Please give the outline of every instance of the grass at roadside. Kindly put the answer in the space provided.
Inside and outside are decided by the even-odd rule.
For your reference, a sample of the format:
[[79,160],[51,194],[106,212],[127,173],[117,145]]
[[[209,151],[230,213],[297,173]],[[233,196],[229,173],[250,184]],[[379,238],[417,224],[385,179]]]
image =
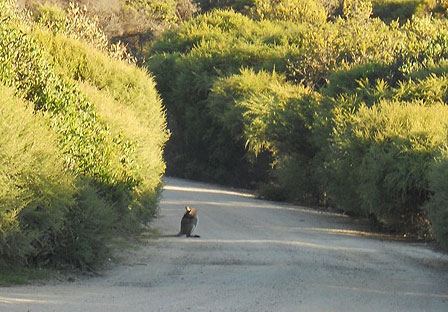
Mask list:
[[32,268],[14,267],[0,264],[0,287],[3,287],[15,285],[27,284],[34,281],[44,281],[54,277],[58,273],[54,270],[36,268]]

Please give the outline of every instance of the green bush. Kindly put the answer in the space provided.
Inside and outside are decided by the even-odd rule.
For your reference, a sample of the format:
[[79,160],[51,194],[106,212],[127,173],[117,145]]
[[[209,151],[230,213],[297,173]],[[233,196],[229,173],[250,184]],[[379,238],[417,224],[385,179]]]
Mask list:
[[116,192],[115,197],[128,197],[126,189],[132,189],[138,182],[134,173],[136,169],[133,163],[132,149],[129,142],[123,142],[119,136],[113,136],[107,129],[106,125],[99,121],[93,106],[74,84],[68,82],[55,74],[37,42],[31,37],[13,28],[3,28],[0,37],[0,56],[2,56],[4,66],[0,77],[4,83],[14,88],[28,100],[34,103],[36,109],[49,112],[52,117],[52,128],[58,133],[67,168],[74,171],[78,175],[84,175],[111,192]]
[[328,84],[328,76],[337,71],[345,71],[357,66],[362,66],[369,63],[389,64],[394,60],[395,52],[400,44],[401,34],[378,20],[348,19],[339,19],[333,22],[324,24],[318,27],[308,26],[307,30],[301,37],[302,39],[300,43],[302,47],[298,53],[291,54],[288,59],[287,73],[289,78],[299,83],[303,83],[318,90]]
[[100,50],[108,50],[109,43],[107,37],[103,31],[99,28],[97,20],[88,16],[86,10],[81,8],[73,3],[70,3],[69,7],[65,10],[57,6],[45,5],[38,3],[34,3],[31,12],[33,12],[32,17],[35,23],[55,33],[59,33],[87,43]]
[[[222,131],[222,126],[214,121],[215,116],[210,112],[207,99],[213,84],[219,77],[238,73],[241,67],[249,66],[260,70],[265,69],[271,71],[275,68],[284,71],[286,67],[285,56],[292,51],[297,51],[297,47],[286,43],[297,40],[295,35],[304,29],[299,26],[282,23],[275,23],[268,21],[256,22],[238,13],[215,11],[192,20],[181,28],[164,36],[154,44],[153,50],[147,64],[149,68],[155,75],[157,86],[163,97],[167,110],[169,127],[173,134],[167,148],[168,173],[184,176],[206,179],[215,178],[224,183],[228,183],[233,180],[244,185],[250,184],[245,175],[246,170],[242,170],[240,177],[230,168],[242,159],[247,165],[244,148],[244,142]],[[217,146],[224,146],[229,145],[228,160],[219,161],[223,154],[213,148]],[[198,149],[204,152],[197,153]]]
[[319,25],[325,23],[327,19],[327,12],[321,1],[315,0],[282,0],[278,1],[264,0],[252,0],[253,4],[250,9],[249,15],[257,19],[282,20],[286,20],[291,22],[315,24]]
[[99,195],[99,191],[87,181],[80,179],[78,183],[77,193],[75,197],[76,204],[71,206],[66,212],[63,224],[60,230],[55,237],[55,247],[50,259],[44,259],[55,265],[75,267],[82,270],[87,270],[103,262],[110,254],[111,242],[117,231],[115,228],[117,215],[113,210],[110,203],[106,201]]
[[403,75],[404,79],[417,76],[423,74],[427,71],[447,61],[448,55],[448,21],[445,19],[441,20],[429,18],[418,18],[414,17],[401,28],[401,32],[403,35],[402,43],[397,51],[395,63],[398,71]]
[[351,19],[353,19],[351,18],[364,20],[369,18],[371,16],[372,12],[372,4],[370,0],[343,0],[342,3],[342,12],[345,18]]
[[[139,184],[135,185],[131,207],[142,222],[149,221],[156,212],[156,203],[160,185],[161,177],[165,170],[165,164],[162,157],[163,147],[168,138],[165,116],[160,98],[155,89],[155,84],[151,76],[144,70],[139,69],[135,66],[114,60],[99,52],[95,51],[72,40],[46,33],[39,33],[38,37],[53,57],[59,72],[68,79],[81,83],[83,89],[96,107],[97,114],[110,126],[110,131],[118,136],[121,142],[127,145],[134,157],[128,161],[138,169],[133,173]],[[123,116],[129,116],[128,123],[124,122]],[[111,112],[117,112],[116,116]]]
[[426,218],[423,207],[431,194],[427,174],[434,158],[445,143],[448,124],[446,120],[448,111],[445,105],[438,103],[424,103],[420,101],[404,102],[381,100],[379,104],[369,108],[363,104],[355,114],[340,109],[335,115],[336,127],[332,147],[332,152],[328,162],[331,174],[329,193],[342,206],[353,212],[372,216],[384,226],[390,229],[415,232],[419,230],[425,231]]
[[49,118],[35,112],[29,105],[15,97],[11,89],[0,86],[1,141],[0,184],[0,257],[3,262],[32,265],[41,265],[50,263],[64,265],[68,264],[84,269],[101,262],[109,250],[107,242],[111,235],[115,216],[110,204],[105,202],[88,182],[76,182],[74,177],[65,170],[62,156],[57,143],[57,137],[49,128]]
[[54,252],[53,239],[62,228],[65,214],[74,204],[74,197],[76,190],[73,177],[64,171],[64,166],[57,142],[57,138],[49,128],[49,119],[39,114],[35,114],[32,108],[25,102],[14,96],[12,90],[0,84],[0,159],[0,258],[10,262],[24,263],[33,261],[37,258],[43,258]]
[[[382,57],[391,60],[394,44],[394,33],[390,28],[379,21],[366,22],[337,20],[334,24],[314,25],[268,20],[255,21],[238,13],[226,11],[214,11],[191,20],[178,29],[163,36],[154,43],[147,65],[155,75],[158,88],[161,93],[167,108],[169,129],[174,133],[167,147],[168,172],[186,177],[210,179],[217,176],[220,182],[228,183],[222,173],[232,171],[227,177],[231,178],[235,177],[230,164],[242,158],[245,162],[244,140],[222,129],[228,125],[220,120],[219,112],[211,111],[210,91],[215,81],[240,72],[241,68],[250,68],[257,72],[263,70],[286,74],[288,80],[302,83],[316,88],[325,82],[327,73],[337,68],[346,68],[351,64],[362,64]],[[231,147],[224,160],[220,147],[226,144]],[[251,185],[250,179],[243,176],[238,181],[247,181],[242,184]],[[197,150],[205,151],[198,156]],[[238,115],[238,110],[231,113]],[[248,161],[244,166],[252,164]]]
[[[283,199],[315,202],[314,196],[318,193],[315,189],[316,185],[312,183],[311,162],[316,150],[311,139],[314,116],[318,108],[318,95],[308,88],[288,83],[283,75],[261,71],[257,73],[251,70],[242,70],[240,74],[218,79],[212,88],[209,98],[209,107],[216,123],[220,123],[225,130],[233,137],[242,141],[254,157],[267,152],[271,159],[271,169],[265,167],[266,174],[270,174],[272,181],[263,186],[261,178],[258,181],[262,188],[262,195],[271,198],[272,190],[276,188],[283,188],[283,195],[278,192],[276,196]],[[213,148],[221,154],[225,154],[225,149],[217,145]],[[291,184],[291,179],[296,182]]]
[[436,0],[372,0],[373,8],[373,16],[378,17],[382,20],[388,23],[397,20],[402,24],[409,20],[414,16],[423,16],[429,13],[436,8]]
[[[428,220],[439,214],[438,209],[425,209],[431,199],[437,202],[435,179],[427,175],[446,142],[445,104],[447,100],[447,20],[414,16],[404,23],[392,22],[388,25],[379,19],[370,17],[371,10],[370,1],[343,1],[334,16],[325,21],[295,20],[280,10],[280,6],[295,1],[253,1],[240,7],[241,1],[220,1],[218,5],[237,9],[245,14],[216,10],[197,17],[161,37],[154,43],[147,65],[154,72],[158,86],[167,107],[168,125],[174,135],[167,149],[168,171],[173,174],[247,186],[258,184],[263,194],[273,198],[309,202],[327,202],[351,213],[370,217],[389,230],[412,232],[422,236],[430,230]],[[255,15],[257,3],[264,8],[266,16]],[[444,221],[435,227],[444,229]]]
[[[1,159],[2,172],[13,172],[12,176],[7,175],[0,177],[0,198],[2,218],[0,224],[0,262],[16,262],[39,265],[51,264],[70,265],[85,269],[101,261],[107,253],[112,231],[137,231],[154,217],[157,211],[157,204],[164,167],[162,150],[167,137],[164,112],[152,79],[145,71],[110,56],[72,38],[57,33],[57,29],[45,30],[42,21],[37,24],[21,15],[10,1],[0,1],[0,84],[7,86],[8,90],[1,89],[1,99],[14,103],[16,96],[22,106],[28,105],[34,109],[35,118],[25,124],[35,135],[30,136],[13,122],[2,132],[2,146],[9,153],[7,142],[22,150],[12,152]],[[42,121],[37,117],[43,115],[47,127],[43,131]],[[41,134],[43,143],[34,142]],[[2,111],[10,118],[11,111]],[[22,113],[18,112],[17,117],[20,123]],[[111,116],[112,111],[123,116]],[[43,156],[34,155],[34,149]]]
[[446,147],[444,147],[434,164],[430,167],[429,176],[429,183],[432,194],[425,207],[432,227],[432,232],[434,237],[444,250],[448,250],[448,187],[446,177],[448,171]]

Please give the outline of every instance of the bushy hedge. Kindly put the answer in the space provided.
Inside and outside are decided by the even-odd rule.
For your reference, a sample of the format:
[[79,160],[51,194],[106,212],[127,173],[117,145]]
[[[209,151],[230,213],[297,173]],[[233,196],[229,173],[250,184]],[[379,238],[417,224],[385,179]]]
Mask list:
[[[258,171],[267,161],[260,158],[261,163],[254,163],[248,155],[238,135],[228,133],[223,122],[216,123],[216,112],[211,111],[210,91],[218,78],[239,73],[241,68],[248,67],[257,72],[261,70],[280,72],[292,82],[301,82],[316,89],[323,83],[328,72],[337,68],[345,68],[352,64],[358,64],[380,57],[390,60],[394,49],[394,38],[391,29],[379,21],[339,20],[332,24],[314,25],[281,21],[261,20],[257,21],[241,14],[230,11],[213,11],[190,21],[177,30],[166,34],[154,43],[147,65],[154,74],[168,112],[169,125],[174,135],[167,147],[167,160],[170,164],[168,172],[196,178],[213,179],[226,183],[234,183],[238,181],[241,185],[251,185],[250,177],[252,169],[248,171],[241,168],[253,168]],[[232,162],[239,168],[237,175],[228,172]],[[220,147],[226,145],[230,148],[225,154],[221,152]],[[369,30],[365,33],[361,32],[365,29]]]
[[322,24],[326,22],[328,14],[322,2],[313,0],[283,0],[279,1],[261,0],[251,0],[252,5],[249,10],[249,15],[257,19],[282,20],[287,20],[293,22],[316,24]]
[[448,188],[446,176],[448,169],[447,161],[448,157],[446,147],[445,145],[442,151],[441,150],[440,156],[436,158],[436,162],[431,164],[430,169],[428,173],[429,187],[432,193],[431,197],[424,207],[428,214],[433,234],[441,246],[446,250],[448,250]]
[[[3,119],[12,121],[2,133],[2,150],[6,153],[2,160],[2,172],[8,173],[1,180],[0,258],[1,262],[43,265],[50,263],[86,268],[103,260],[109,248],[113,232],[136,231],[152,219],[156,213],[162,175],[165,168],[161,152],[167,137],[164,113],[152,79],[147,73],[133,65],[115,59],[93,47],[44,28],[21,14],[9,0],[0,1],[2,23],[0,27],[0,75],[2,107],[10,104],[16,111],[2,109]],[[132,124],[126,124],[110,112],[125,115]],[[27,122],[22,126],[20,117]],[[29,109],[21,112],[26,105]],[[22,129],[26,126],[29,132]]]
[[[268,151],[271,156],[271,169],[266,169],[270,179],[258,184],[264,196],[272,198],[293,200],[308,201],[315,197],[318,192],[312,178],[310,162],[316,151],[311,140],[311,132],[319,102],[319,95],[309,88],[287,82],[284,75],[262,71],[256,73],[252,70],[243,69],[240,73],[227,77],[218,79],[212,88],[209,98],[210,111],[215,118],[215,122],[220,123],[233,137],[241,138],[253,158]],[[226,153],[223,147],[220,154]]]
[[52,241],[56,233],[60,232],[63,225],[64,216],[74,203],[74,196],[76,191],[74,178],[65,171],[60,151],[57,147],[57,138],[48,125],[49,119],[39,114],[34,114],[33,107],[14,95],[12,90],[0,84],[0,134],[0,199],[0,255],[4,260],[24,262],[27,258],[39,256],[41,249],[47,249],[50,254],[53,250]]
[[447,81],[446,74],[446,21],[414,18],[402,27],[399,34],[403,43],[397,51],[394,61],[388,64],[370,64],[339,72],[330,77],[330,82],[324,93],[332,108],[329,129],[330,149],[327,154],[323,181],[327,181],[329,195],[334,204],[348,211],[369,215],[383,226],[394,230],[405,231],[424,236],[432,233],[442,245],[446,244],[446,234],[447,225],[444,221],[443,183],[434,168],[440,168],[442,173],[447,139],[445,118]]
[[145,70],[140,69],[133,65],[115,60],[76,41],[60,35],[53,35],[47,32],[38,31],[34,34],[53,58],[57,71],[68,80],[80,83],[81,89],[85,92],[96,109],[95,113],[110,127],[110,132],[117,137],[117,143],[127,151],[132,154],[132,158],[125,159],[123,152],[118,160],[122,164],[130,166],[132,174],[136,184],[131,187],[132,191],[130,202],[126,200],[126,196],[114,196],[114,200],[124,201],[120,209],[126,211],[131,207],[139,217],[141,221],[150,220],[155,214],[155,200],[161,178],[165,168],[162,156],[163,147],[168,137],[166,126],[165,116],[159,96],[156,91],[154,82]]
[[[221,125],[213,121],[214,115],[210,113],[207,98],[214,81],[221,76],[238,73],[241,67],[250,66],[258,70],[263,69],[270,71],[274,68],[286,70],[286,55],[298,50],[297,46],[290,45],[286,42],[300,40],[295,35],[305,29],[297,25],[290,25],[286,23],[274,23],[270,21],[256,22],[240,14],[232,12],[215,12],[198,17],[190,21],[178,30],[167,34],[154,44],[153,53],[146,64],[155,75],[158,89],[161,93],[169,115],[168,122],[173,135],[167,147],[166,157],[170,163],[169,172],[202,179],[215,179],[221,182],[248,185],[247,172],[263,164],[253,163],[246,155],[243,142],[234,142],[240,139],[228,135]],[[228,151],[224,155],[213,148],[219,146],[228,146]],[[227,169],[233,164],[242,169],[232,173]]]
[[331,153],[328,158],[331,175],[329,187],[330,194],[341,207],[376,218],[378,222],[391,229],[400,229],[411,232],[428,229],[424,227],[426,218],[423,206],[432,195],[427,174],[435,157],[439,155],[440,149],[446,143],[448,126],[447,119],[448,109],[443,103],[427,103],[417,100],[410,102],[384,100],[369,108],[363,104],[354,115],[340,110],[335,115],[336,124]]
[[380,18],[384,21],[389,23],[392,21],[398,20],[400,23],[404,23],[410,19],[414,16],[419,16],[421,17],[432,12],[437,11],[438,3],[436,3],[440,1],[434,0],[372,0],[373,8],[373,15]]
[[[126,149],[126,144],[121,144],[119,137],[111,134],[107,129],[106,125],[100,122],[92,104],[79,90],[76,86],[54,73],[53,67],[42,51],[41,46],[30,36],[13,27],[6,28],[2,26],[0,52],[2,59],[2,71],[1,81],[5,84],[10,86],[26,99],[34,104],[36,109],[48,112],[52,117],[52,127],[60,136],[60,141],[67,168],[79,175],[83,175],[103,186],[123,185],[127,189],[135,186],[137,182],[132,173],[135,169],[130,151]],[[119,159],[123,159],[130,158],[127,162]]]
[[[447,79],[447,20],[413,16],[401,25],[395,21],[387,24],[371,15],[372,6],[361,1],[347,1],[341,4],[340,13],[322,23],[276,19],[269,20],[249,15],[252,5],[240,10],[245,15],[231,11],[213,11],[197,17],[176,30],[161,37],[154,45],[147,64],[155,74],[159,89],[167,106],[169,126],[173,133],[173,139],[167,153],[168,169],[172,174],[249,186],[257,186],[262,194],[273,198],[312,203],[330,204],[351,213],[370,217],[379,225],[390,230],[422,236],[433,235],[445,246],[448,225],[445,221],[446,209],[439,206],[444,205],[446,187],[440,174],[445,166]],[[236,1],[224,1],[222,5],[235,5]]]

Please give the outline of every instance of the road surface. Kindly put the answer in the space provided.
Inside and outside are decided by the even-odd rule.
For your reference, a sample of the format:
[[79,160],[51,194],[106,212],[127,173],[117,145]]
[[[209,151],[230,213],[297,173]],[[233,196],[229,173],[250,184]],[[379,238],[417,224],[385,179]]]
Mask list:
[[73,281],[54,281],[40,285],[0,288],[0,312],[59,312],[210,311],[333,311],[337,312],[362,311],[388,312],[397,311],[448,311],[448,256],[435,251],[423,244],[391,240],[366,230],[362,224],[342,215],[322,212],[297,206],[259,200],[244,192],[179,179],[167,178],[162,200],[160,217],[153,224],[161,234],[176,234],[179,230],[180,220],[186,204],[198,208],[200,220],[196,232],[202,238],[161,237],[157,239],[149,239],[138,248],[126,250],[122,261],[104,272],[100,277],[78,278]]

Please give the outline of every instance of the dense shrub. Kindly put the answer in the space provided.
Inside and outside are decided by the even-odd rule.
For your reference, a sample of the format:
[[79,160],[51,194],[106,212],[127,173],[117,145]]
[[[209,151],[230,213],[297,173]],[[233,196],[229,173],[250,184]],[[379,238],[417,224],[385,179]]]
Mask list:
[[327,19],[327,12],[321,1],[311,0],[282,0],[278,1],[264,0],[252,0],[253,4],[249,11],[249,15],[257,19],[286,20],[293,22],[315,24],[319,25],[325,23]]
[[0,160],[0,257],[4,260],[24,263],[38,257],[42,257],[44,253],[50,253],[54,251],[53,239],[62,228],[65,214],[74,204],[74,195],[76,191],[73,176],[65,172],[61,154],[57,146],[57,137],[49,128],[49,119],[39,114],[35,114],[31,106],[22,100],[14,96],[12,90],[0,85]]
[[440,155],[430,168],[429,175],[429,185],[432,192],[432,196],[425,206],[432,227],[433,234],[443,249],[448,250],[448,188],[446,176],[448,173],[448,167],[447,162],[448,156],[446,150],[446,146],[443,147]]
[[302,47],[299,53],[291,54],[288,59],[288,68],[287,73],[289,78],[299,83],[300,82],[317,89],[327,85],[328,81],[328,75],[335,71],[341,70],[345,71],[355,66],[359,66],[373,62],[390,63],[394,58],[396,49],[399,45],[401,36],[399,32],[394,31],[393,28],[387,26],[379,20],[370,20],[353,18],[346,20],[340,18],[331,23],[327,23],[318,27],[309,27],[307,32],[301,36],[303,38],[300,43]]
[[106,35],[98,26],[98,20],[88,17],[85,9],[83,9],[71,2],[67,10],[64,10],[57,6],[43,5],[35,2],[31,10],[34,22],[56,33],[60,33],[88,43],[100,50],[107,50],[109,44]]
[[[190,21],[175,31],[165,35],[155,42],[147,64],[156,77],[158,87],[167,106],[169,126],[174,135],[167,148],[168,171],[172,174],[179,174],[183,176],[209,179],[215,177],[221,182],[229,182],[223,173],[228,172],[227,177],[232,179],[236,176],[232,171],[232,162],[244,165],[253,165],[248,161],[244,147],[245,141],[226,131],[227,124],[219,121],[219,112],[211,111],[210,91],[214,81],[221,77],[239,73],[241,68],[250,67],[256,72],[262,70],[285,73],[288,80],[305,84],[316,89],[325,82],[325,77],[329,71],[339,68],[346,68],[352,64],[361,64],[379,58],[392,59],[394,48],[394,37],[391,29],[379,21],[339,20],[332,24],[315,25],[267,20],[255,21],[238,13],[226,11],[213,11]],[[252,184],[249,177],[244,174],[236,180],[248,185]],[[224,157],[220,147],[226,144],[230,147]],[[232,114],[238,115],[240,110],[237,108]],[[236,109],[230,103],[230,111]],[[198,154],[198,149],[204,152]]]
[[[173,139],[167,153],[169,172],[175,174],[248,186],[258,185],[264,194],[272,198],[311,202],[328,202],[348,212],[370,217],[385,228],[422,235],[430,233],[432,224],[435,236],[443,241],[446,234],[445,210],[436,206],[444,201],[444,185],[434,169],[439,166],[443,172],[446,139],[447,67],[447,21],[427,17],[419,18],[415,12],[406,21],[385,23],[371,16],[370,1],[343,1],[326,21],[295,20],[275,11],[282,5],[295,1],[254,1],[250,3],[238,1],[220,1],[219,6],[237,9],[244,14],[215,10],[195,18],[155,42],[147,64],[155,74],[159,89],[167,106],[168,124],[173,133]],[[265,4],[265,15],[255,15],[257,5]]]
[[[54,36],[46,32],[39,32],[35,34],[53,57],[58,71],[68,79],[83,83],[82,88],[96,107],[97,113],[111,128],[112,133],[118,136],[120,145],[134,155],[127,162],[123,157],[120,161],[124,163],[128,163],[138,169],[133,171],[134,178],[137,182],[133,193],[132,205],[136,213],[144,220],[150,220],[155,212],[155,199],[165,166],[162,157],[162,149],[168,137],[165,131],[165,116],[152,78],[143,70],[131,65],[111,59],[105,55],[75,41],[59,36]],[[128,123],[120,115],[129,116]],[[128,204],[123,205],[123,209],[127,210]]]
[[110,204],[101,199],[97,190],[86,181],[82,183],[76,182],[75,177],[65,170],[62,156],[58,148],[57,137],[50,129],[49,124],[50,119],[40,114],[36,114],[30,105],[15,97],[10,89],[0,86],[1,139],[0,188],[0,262],[34,265],[50,263],[65,265],[70,264],[80,268],[85,268],[97,264],[109,250],[107,239],[111,234],[115,217]]
[[[271,188],[284,188],[284,199],[313,202],[317,191],[313,189],[316,185],[312,181],[310,172],[311,166],[310,162],[316,151],[311,140],[311,132],[315,114],[318,110],[318,95],[308,88],[288,83],[283,76],[274,73],[270,74],[263,71],[256,73],[250,70],[242,70],[241,74],[218,80],[212,89],[210,97],[210,104],[213,115],[220,119],[223,124],[228,126],[232,134],[243,138],[248,149],[256,156],[263,152],[268,152],[272,156]],[[264,191],[269,192],[268,187],[263,187]],[[296,182],[291,184],[290,178]],[[282,174],[287,172],[291,171],[291,174]]]
[[414,231],[422,229],[426,219],[423,208],[431,193],[428,183],[427,173],[435,157],[446,142],[447,118],[448,110],[445,105],[438,103],[424,103],[418,100],[411,102],[401,102],[382,100],[379,104],[369,108],[363,104],[356,113],[339,110],[336,114],[336,129],[328,164],[332,175],[329,186],[330,194],[336,202],[352,211],[375,217],[381,224],[391,229]]
[[392,21],[398,20],[400,23],[404,23],[409,20],[414,16],[423,16],[426,14],[428,14],[435,9],[437,5],[436,0],[372,0],[373,8],[373,15],[388,23]]
[[[5,156],[2,171],[15,173],[1,178],[0,203],[4,204],[1,209],[0,257],[4,260],[39,265],[51,263],[66,264],[87,268],[103,259],[108,250],[111,231],[137,231],[155,216],[163,171],[162,149],[167,137],[164,113],[152,79],[147,73],[133,65],[114,59],[90,46],[58,33],[57,29],[51,26],[51,32],[45,29],[42,20],[37,24],[21,15],[10,1],[1,1],[0,50],[0,83],[8,87],[7,91],[1,90],[1,99],[14,102],[16,97],[34,109],[36,117],[25,124],[35,135],[21,137],[21,127],[13,123],[2,134],[3,143],[12,140],[19,150]],[[117,116],[110,116],[112,111],[127,118],[133,124],[126,124]],[[46,130],[37,131],[43,127],[37,116],[45,115]],[[36,144],[37,135],[43,135],[42,143]],[[36,157],[33,144],[42,155]],[[17,119],[23,114],[19,110]]]
[[87,181],[80,179],[77,183],[77,192],[74,198],[77,202],[69,208],[64,217],[64,221],[60,230],[54,237],[52,254],[47,254],[37,264],[48,262],[55,265],[76,267],[82,270],[90,269],[94,266],[104,262],[105,258],[109,256],[114,236],[116,236],[117,215],[110,203],[103,198],[97,188]]
[[[268,21],[256,22],[238,13],[217,11],[194,19],[175,32],[167,34],[154,44],[153,53],[146,64],[154,74],[168,112],[168,123],[173,135],[167,147],[167,159],[170,164],[168,171],[185,176],[207,179],[215,178],[224,183],[235,182],[245,185],[250,184],[244,171],[231,172],[231,166],[241,160],[242,164],[252,166],[245,155],[244,142],[235,143],[240,138],[233,138],[221,130],[222,126],[214,121],[215,116],[211,113],[207,99],[213,84],[219,77],[238,73],[241,67],[249,66],[258,70],[265,69],[271,71],[275,68],[285,71],[286,67],[285,56],[298,50],[296,45],[287,45],[289,41],[301,40],[295,36],[305,29],[297,25],[291,25],[284,23],[275,23]],[[227,155],[229,161],[217,161],[223,154],[213,148],[227,144],[229,148]]]
[[[28,100],[34,103],[36,109],[47,111],[52,115],[52,127],[59,135],[61,147],[64,155],[66,166],[77,174],[84,175],[106,188],[116,186],[117,196],[128,196],[119,190],[121,185],[131,190],[138,182],[134,174],[136,169],[133,163],[132,151],[126,147],[131,142],[123,144],[118,136],[114,137],[98,119],[93,106],[74,84],[68,82],[54,73],[52,67],[45,57],[40,47],[33,38],[12,27],[8,28],[2,27],[0,35],[0,54],[2,58],[2,70],[1,80],[16,90]],[[126,161],[127,157],[131,161]]]

